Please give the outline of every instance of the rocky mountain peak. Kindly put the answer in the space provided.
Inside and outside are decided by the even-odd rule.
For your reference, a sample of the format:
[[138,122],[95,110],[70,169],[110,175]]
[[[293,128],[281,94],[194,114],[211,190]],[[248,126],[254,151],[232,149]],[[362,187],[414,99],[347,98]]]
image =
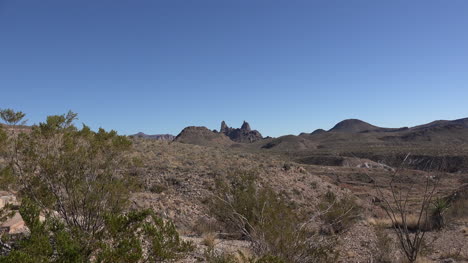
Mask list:
[[251,130],[250,126],[248,122],[244,121],[241,127],[241,130],[248,131],[246,132],[250,131],[251,131]]
[[242,128],[233,128],[226,125],[225,121],[222,121],[221,126],[220,132],[229,137],[232,141],[245,143],[248,142],[253,142],[264,138],[262,136],[257,130],[251,130],[251,128],[248,122],[244,121],[241,127]]
[[221,125],[220,132],[223,133],[227,132],[229,129],[229,128],[225,122],[224,119],[221,123]]

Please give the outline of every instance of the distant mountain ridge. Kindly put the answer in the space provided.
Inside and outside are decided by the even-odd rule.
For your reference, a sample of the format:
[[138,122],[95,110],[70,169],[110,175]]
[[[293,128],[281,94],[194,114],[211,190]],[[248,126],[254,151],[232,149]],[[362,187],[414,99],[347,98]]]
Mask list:
[[380,146],[388,144],[413,142],[418,143],[424,142],[452,143],[468,143],[468,118],[453,120],[440,120],[412,127],[390,128],[379,127],[358,119],[347,119],[337,123],[334,127],[328,130],[318,129],[310,133],[302,133],[298,136],[292,135],[287,135],[276,138],[268,137],[264,139],[260,132],[256,130],[252,130],[249,123],[244,121],[241,128],[233,128],[228,126],[225,121],[221,122],[220,132],[203,127],[187,127],[176,137],[176,141],[184,142],[203,145],[209,144],[210,145],[217,141],[224,145],[232,145],[233,142],[244,144],[252,144],[252,147],[256,147],[262,149],[272,149],[292,151],[316,149],[333,148],[344,143],[356,145],[378,145]]
[[468,118],[453,120],[440,120],[412,127],[392,128],[379,127],[357,119],[350,119],[339,122],[334,127],[327,131],[319,129],[311,133],[302,133],[298,136],[292,135],[287,135],[276,138],[266,139],[252,144],[249,148],[256,150],[272,151],[278,153],[285,153],[289,156],[295,156],[296,162],[319,165],[327,164],[327,160],[336,160],[340,158],[363,158],[393,166],[399,166],[407,154],[412,154],[407,162],[408,166],[417,169],[425,169],[430,166],[434,168],[439,167],[445,171],[452,172],[464,171],[468,173]]
[[372,148],[393,147],[398,145],[408,147],[424,148],[431,147],[435,149],[440,145],[450,145],[457,146],[468,145],[468,118],[453,120],[440,120],[412,127],[390,128],[385,128],[376,126],[358,119],[347,119],[337,123],[334,127],[327,131],[319,128],[311,133],[302,133],[298,136],[288,135],[266,140],[256,147],[263,149],[267,149],[292,152],[299,151],[311,151],[328,149],[338,151],[342,151],[361,150],[365,148]]
[[[386,128],[375,126],[361,120],[355,119],[350,119],[344,120],[338,123],[331,129],[327,132],[339,132],[352,133],[387,132],[422,132],[432,130],[455,129],[461,129],[468,128],[468,118],[461,118],[463,119],[449,120],[438,120],[425,124],[415,126],[411,127],[391,128]],[[316,134],[316,131],[312,132]]]

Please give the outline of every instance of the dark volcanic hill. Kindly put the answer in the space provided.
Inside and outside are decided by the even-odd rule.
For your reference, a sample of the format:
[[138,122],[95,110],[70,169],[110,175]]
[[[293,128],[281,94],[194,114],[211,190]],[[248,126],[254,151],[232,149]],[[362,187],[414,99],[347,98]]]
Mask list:
[[403,131],[408,129],[407,127],[397,128],[384,128],[376,126],[360,120],[358,119],[348,119],[340,122],[336,124],[333,128],[328,131],[331,132],[336,132],[357,133],[380,132],[392,132]]
[[328,131],[333,132],[350,132],[355,133],[359,132],[377,130],[381,128],[376,126],[375,126],[363,121],[356,119],[348,119],[340,122],[336,124],[333,128]]
[[175,138],[175,136],[170,134],[161,134],[149,135],[142,132],[139,132],[139,133],[132,135],[129,136],[134,137],[147,139],[151,139],[165,141],[173,141]]
[[251,130],[250,126],[245,120],[243,123],[240,129],[236,128],[228,127],[225,122],[226,121],[222,121],[220,131],[220,133],[224,134],[227,136],[232,140],[236,142],[245,143],[249,143],[257,141],[262,139],[263,138],[261,134],[256,130]]
[[224,134],[212,131],[205,127],[190,126],[183,129],[177,136],[174,141],[178,142],[198,145],[207,146],[228,146],[233,144],[234,142],[225,135]]

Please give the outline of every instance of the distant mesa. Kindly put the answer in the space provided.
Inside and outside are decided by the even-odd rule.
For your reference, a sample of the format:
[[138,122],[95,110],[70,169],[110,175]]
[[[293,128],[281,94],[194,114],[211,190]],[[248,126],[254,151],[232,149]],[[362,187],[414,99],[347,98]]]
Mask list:
[[233,128],[228,126],[225,122],[226,121],[222,121],[221,124],[220,133],[221,133],[227,136],[233,141],[243,143],[249,143],[257,141],[263,139],[262,135],[256,130],[252,130],[248,122],[244,121],[241,127],[242,128]]
[[170,134],[161,134],[149,135],[142,132],[139,132],[139,133],[132,135],[129,136],[131,137],[140,138],[157,140],[166,141],[173,141],[175,138],[175,136]]

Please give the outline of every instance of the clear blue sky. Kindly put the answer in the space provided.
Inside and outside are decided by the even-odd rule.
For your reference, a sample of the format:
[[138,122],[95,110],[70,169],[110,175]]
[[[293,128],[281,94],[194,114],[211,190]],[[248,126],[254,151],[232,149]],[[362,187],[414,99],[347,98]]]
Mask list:
[[197,125],[217,130],[223,119],[231,126],[239,127],[244,119],[265,135],[275,136],[312,131],[317,128],[329,129],[338,121],[348,118],[358,118],[380,126],[396,127],[414,125],[438,119],[452,119],[468,117],[468,0],[394,0],[390,1],[330,0],[317,1],[233,0],[99,1],[0,0],[0,108],[13,108],[27,113],[30,124],[44,120],[47,115],[64,113],[70,109],[78,113],[81,121],[95,128],[114,129],[126,135],[138,132],[177,134],[184,126]]

